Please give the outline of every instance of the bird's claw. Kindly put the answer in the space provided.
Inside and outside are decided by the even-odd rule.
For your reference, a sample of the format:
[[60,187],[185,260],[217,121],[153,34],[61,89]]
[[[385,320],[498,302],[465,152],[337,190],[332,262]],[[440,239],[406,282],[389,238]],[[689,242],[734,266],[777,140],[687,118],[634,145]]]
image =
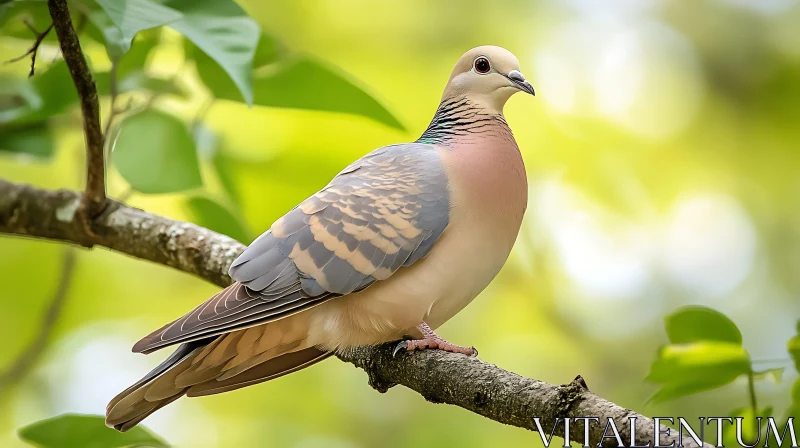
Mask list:
[[396,357],[397,353],[401,350],[406,349],[404,350],[408,350],[408,341],[404,340],[398,343],[395,347],[392,354],[393,358]]

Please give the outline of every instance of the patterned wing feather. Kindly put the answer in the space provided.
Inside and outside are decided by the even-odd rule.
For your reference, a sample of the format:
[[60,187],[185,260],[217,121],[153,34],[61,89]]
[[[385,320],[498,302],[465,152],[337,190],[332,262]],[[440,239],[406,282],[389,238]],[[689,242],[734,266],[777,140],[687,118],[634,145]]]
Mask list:
[[[449,200],[446,177],[437,152],[430,145],[408,144],[381,148],[346,168],[330,184],[272,225],[272,236],[286,239],[282,249],[306,277],[303,287],[306,291],[324,291],[341,295],[362,289],[376,280],[386,279],[400,267],[409,265],[426,254],[447,226],[449,215]],[[232,268],[232,276],[238,279],[239,272],[249,261]],[[249,248],[243,255],[255,261],[255,255],[248,254]]]
[[428,253],[447,225],[449,218],[449,196],[446,176],[438,154],[432,145],[404,144],[380,148],[347,167],[324,188],[303,202],[273,224],[271,229],[254,241],[231,265],[230,275],[236,282],[184,316],[138,342],[133,351],[149,352],[168,345],[195,340],[272,321],[303,310],[329,299],[364,289],[377,280],[387,279],[402,266],[408,266]]

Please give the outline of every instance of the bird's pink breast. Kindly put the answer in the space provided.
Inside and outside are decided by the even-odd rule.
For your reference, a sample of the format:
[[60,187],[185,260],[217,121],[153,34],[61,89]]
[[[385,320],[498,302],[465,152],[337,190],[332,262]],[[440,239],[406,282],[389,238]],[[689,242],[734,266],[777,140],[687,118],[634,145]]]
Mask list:
[[471,141],[466,138],[463,144],[455,143],[439,150],[447,170],[451,194],[452,220],[454,225],[459,225],[458,220],[465,220],[463,225],[480,226],[498,243],[510,250],[517,236],[527,204],[527,180],[523,160],[515,142],[502,136],[491,138],[482,138]]

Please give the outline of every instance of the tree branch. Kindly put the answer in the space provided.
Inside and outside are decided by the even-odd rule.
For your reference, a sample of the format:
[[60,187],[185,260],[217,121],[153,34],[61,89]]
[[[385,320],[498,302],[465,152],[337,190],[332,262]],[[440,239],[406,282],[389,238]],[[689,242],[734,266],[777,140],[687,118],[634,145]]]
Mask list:
[[93,219],[91,232],[81,222],[78,214],[81,198],[79,193],[68,190],[43,190],[28,185],[11,183],[0,179],[0,233],[13,234],[64,241],[88,247],[99,245],[139,258],[170,266],[210,281],[220,286],[227,286],[232,282],[227,274],[227,268],[237,255],[243,251],[245,246],[231,238],[192,224],[148,213],[110,199],[102,213]]
[[91,219],[103,211],[106,203],[105,184],[104,138],[100,122],[100,115],[98,95],[94,79],[83,54],[77,34],[73,26],[66,0],[48,0],[48,7],[60,45],[62,53],[78,93],[83,119],[87,153],[87,179],[85,193],[81,201],[81,211],[84,225],[90,230]]
[[31,48],[22,55],[11,59],[5,62],[6,64],[20,61],[30,54],[31,58],[31,64],[28,77],[34,76],[36,59],[39,48],[42,42],[52,29],[53,25],[52,23],[42,32],[38,32],[31,23],[26,20],[25,23],[34,34],[36,38]]
[[[564,437],[564,418],[570,419],[569,437],[572,442],[584,443],[584,421],[575,418],[597,417],[599,422],[590,422],[588,444],[592,446],[618,446],[611,429],[604,434],[608,420],[612,419],[620,434],[624,446],[654,444],[656,429],[653,420],[601,398],[589,391],[583,378],[579,376],[569,384],[558,386],[521,376],[475,358],[437,350],[406,353],[393,358],[392,353],[395,343],[378,346],[366,346],[336,354],[340,359],[353,364],[367,373],[371,387],[382,393],[395,385],[400,384],[418,392],[429,402],[455,405],[495,421],[537,432],[534,417],[538,417],[544,437],[550,437],[551,430],[558,437]],[[661,445],[678,444],[677,431],[671,430],[669,436],[665,435],[667,428],[662,425],[660,441]],[[698,447],[689,436],[683,438],[683,447]],[[635,422],[634,436],[631,438],[631,421]]]
[[[429,401],[452,404],[499,422],[531,430],[537,430],[533,418],[539,416],[542,427],[549,434],[555,422],[561,422],[555,435],[563,435],[563,418],[599,417],[601,424],[590,424],[589,441],[591,445],[615,443],[614,439],[602,439],[607,419],[613,418],[626,444],[630,436],[630,417],[636,417],[635,443],[642,445],[654,441],[654,421],[616,405],[590,392],[580,378],[567,385],[557,386],[520,376],[474,358],[433,350],[392,357],[392,346],[363,347],[338,354],[339,358],[366,371],[371,385],[382,393],[398,383],[418,392]],[[156,215],[110,200],[105,210],[93,221],[92,232],[88,232],[75,218],[80,199],[80,193],[66,190],[51,191],[0,180],[0,233],[58,240],[87,246],[100,245],[133,256],[176,268],[198,276],[221,286],[231,284],[226,269],[245,246],[232,239],[196,225]],[[570,435],[572,440],[583,442],[583,423],[571,424]],[[671,437],[661,436],[662,444],[677,440],[677,432],[673,430]],[[683,440],[685,446],[692,446],[690,437]]]

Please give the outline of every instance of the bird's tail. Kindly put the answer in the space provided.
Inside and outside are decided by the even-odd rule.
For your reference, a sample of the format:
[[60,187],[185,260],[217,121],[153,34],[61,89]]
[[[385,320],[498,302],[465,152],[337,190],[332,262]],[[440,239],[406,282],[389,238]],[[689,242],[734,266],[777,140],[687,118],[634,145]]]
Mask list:
[[309,347],[304,338],[290,337],[292,332],[287,330],[292,327],[291,318],[206,339],[182,344],[172,355],[140,380],[116,396],[108,405],[106,411],[106,425],[123,432],[129,430],[155,411],[185,395],[190,397],[215,394],[266,381],[309,366],[330,356],[332,352],[321,350],[313,346]]

